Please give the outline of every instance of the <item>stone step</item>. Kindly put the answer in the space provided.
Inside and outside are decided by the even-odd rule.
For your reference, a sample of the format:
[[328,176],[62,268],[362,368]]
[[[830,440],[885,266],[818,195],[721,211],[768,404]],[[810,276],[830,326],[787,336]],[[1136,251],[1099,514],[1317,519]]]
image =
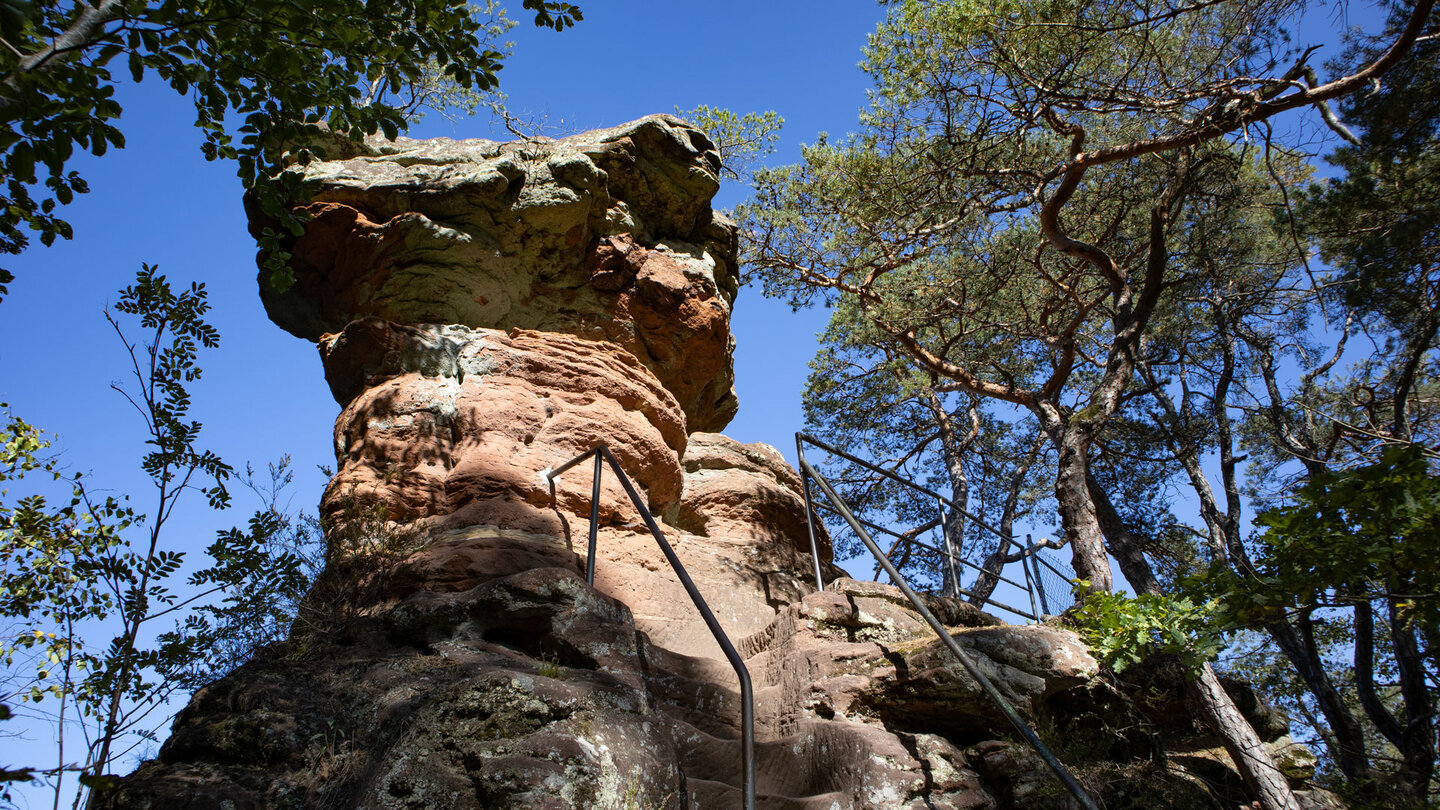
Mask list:
[[[866,810],[870,808],[935,807],[939,808],[984,807],[988,799],[962,753],[945,739],[932,735],[896,735],[877,725],[842,719],[802,721],[791,734],[755,745],[757,808],[822,808],[826,810]],[[688,808],[725,808],[741,806],[741,746],[739,740],[715,738],[677,724],[675,728],[677,761],[685,777]]]
[[[742,806],[742,797],[739,788],[723,783],[700,779],[687,779],[687,810],[716,810],[720,808],[738,808]],[[849,797],[841,792],[799,797],[772,794],[756,795],[756,810],[832,810],[849,806]]]

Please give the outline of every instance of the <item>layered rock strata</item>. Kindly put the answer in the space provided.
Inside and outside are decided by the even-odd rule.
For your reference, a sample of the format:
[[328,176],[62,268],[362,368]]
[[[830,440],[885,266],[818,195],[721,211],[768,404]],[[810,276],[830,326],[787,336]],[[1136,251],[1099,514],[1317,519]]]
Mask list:
[[[554,142],[398,141],[305,169],[321,190],[304,207],[313,217],[292,248],[296,285],[263,297],[274,321],[319,345],[329,386],[343,409],[334,429],[338,467],[320,506],[329,525],[327,565],[289,639],[194,696],[157,757],[100,799],[109,808],[738,808],[740,738],[737,680],[613,474],[605,474],[596,526],[590,526],[590,466],[574,467],[552,486],[543,474],[603,441],[613,450],[746,662],[756,687],[759,807],[775,810],[873,808],[1066,808],[1074,805],[1033,752],[1012,742],[1007,724],[894,587],[845,579],[820,534],[827,589],[817,592],[799,478],[772,447],[741,444],[716,432],[734,412],[728,319],[736,287],[734,227],[710,211],[719,159],[705,135],[666,115]],[[960,601],[934,599],[929,606],[1023,715],[1039,725],[1109,807],[1230,807],[1244,792],[1237,776],[1216,775],[1204,736],[1166,716],[1150,717],[1132,689],[1103,675],[1076,636],[1058,627],[1012,627]],[[599,556],[593,588],[583,578],[584,545],[593,528]],[[1191,742],[1197,769],[1164,761],[1160,751]]]
[[[736,412],[729,314],[738,286],[736,229],[711,209],[710,200],[718,189],[719,154],[704,134],[666,115],[653,117],[556,141],[412,140],[359,145],[348,159],[310,164],[305,174],[319,189],[303,209],[312,219],[290,248],[296,283],[281,294],[262,282],[262,297],[272,320],[293,334],[312,341],[341,331],[356,318],[374,317],[400,324],[442,324],[563,333],[617,343],[650,370],[684,408],[690,430],[720,430]],[[258,234],[269,223],[252,211],[252,228]]]

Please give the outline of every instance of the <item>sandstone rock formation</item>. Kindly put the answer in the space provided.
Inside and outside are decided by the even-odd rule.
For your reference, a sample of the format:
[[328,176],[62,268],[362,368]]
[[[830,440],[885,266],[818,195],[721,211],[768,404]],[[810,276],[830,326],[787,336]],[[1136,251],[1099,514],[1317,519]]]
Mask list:
[[[309,341],[341,331],[353,320],[368,316],[402,324],[442,324],[566,333],[617,343],[645,365],[680,402],[692,430],[720,430],[736,412],[728,316],[738,287],[735,227],[710,209],[710,199],[718,189],[719,156],[706,136],[668,116],[654,116],[626,125],[554,141],[408,140],[364,146],[350,159],[313,164],[305,174],[321,188],[305,209],[313,219],[292,248],[296,284],[281,294],[262,284],[262,297],[273,321]],[[257,233],[266,223],[257,214],[252,221]]]
[[[344,404],[335,432],[339,471],[327,487],[324,510],[332,517],[353,501],[384,503],[394,519],[407,522],[424,519],[441,529],[476,524],[543,532],[559,529],[558,517],[549,507],[549,488],[538,473],[606,441],[635,480],[648,492],[652,510],[662,515],[678,507],[683,479],[678,457],[686,445],[686,419],[676,401],[633,356],[616,345],[552,333],[467,328],[462,326],[403,326],[371,318],[359,320],[321,341],[321,353],[333,391]],[[589,487],[576,476],[561,480],[561,502],[588,514]],[[626,495],[612,479],[602,501],[602,516],[615,519]]]
[[[666,115],[554,142],[402,141],[306,169],[320,185],[307,232],[293,244],[296,287],[264,298],[276,323],[319,344],[327,379],[342,410],[334,429],[338,467],[320,507],[330,525],[328,563],[289,639],[196,695],[156,758],[101,798],[107,808],[728,808],[741,806],[737,680],[613,474],[600,493],[595,587],[581,575],[590,518],[590,467],[572,468],[551,488],[543,473],[605,441],[639,488],[679,556],[745,659],[755,685],[760,808],[1068,808],[1074,804],[1034,753],[1014,742],[1003,719],[894,587],[848,580],[820,548],[828,588],[816,592],[799,478],[774,449],[713,434],[734,413],[728,319],[736,287],[734,228],[710,211],[718,159],[703,134]],[[1151,715],[1142,689],[1102,674],[1076,635],[1055,626],[1012,627],[964,603],[935,597],[929,606],[1023,715],[1035,722],[1109,807],[1232,807],[1244,793],[1238,777],[1204,754],[1215,746],[1174,712]],[[1187,751],[1195,767],[1162,757],[1165,749]]]

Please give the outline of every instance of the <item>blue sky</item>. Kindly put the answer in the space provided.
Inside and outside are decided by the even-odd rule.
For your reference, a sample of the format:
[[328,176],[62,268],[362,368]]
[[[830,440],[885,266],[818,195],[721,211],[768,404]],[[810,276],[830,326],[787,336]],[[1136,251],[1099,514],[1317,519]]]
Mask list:
[[[314,346],[282,332],[266,319],[255,289],[254,244],[247,233],[232,165],[204,162],[190,104],[154,79],[120,89],[126,149],[73,163],[93,188],[64,211],[76,230],[74,240],[5,259],[17,278],[0,309],[0,397],[20,416],[54,434],[71,469],[94,472],[93,483],[120,492],[144,492],[137,461],[143,449],[138,417],[109,385],[125,379],[127,358],[101,313],[144,262],[155,264],[176,284],[202,280],[208,288],[222,347],[201,357],[206,377],[194,386],[194,415],[206,424],[201,442],[238,468],[251,461],[259,467],[289,452],[299,473],[292,494],[295,506],[312,507],[323,483],[316,465],[332,465],[331,429],[338,408],[327,390]],[[706,104],[743,111],[775,109],[787,119],[778,160],[795,160],[800,142],[813,141],[819,131],[845,132],[865,102],[865,77],[856,66],[864,40],[882,10],[869,2],[739,2],[717,5],[652,1],[584,4],[585,21],[564,33],[534,29],[526,17],[510,36],[517,48],[500,76],[512,108],[520,116],[546,116],[550,124],[578,130],[618,124],[647,114]],[[734,321],[740,414],[726,432],[742,441],[767,441],[793,453],[792,433],[800,426],[799,395],[824,314],[797,314],[748,287],[739,296]],[[238,496],[236,510],[216,516],[194,503],[183,529],[199,548],[219,529],[243,520],[251,505]],[[510,138],[503,130],[492,132],[488,118],[452,124],[432,113],[411,135]],[[724,188],[717,205],[728,208],[744,198],[743,186]]]

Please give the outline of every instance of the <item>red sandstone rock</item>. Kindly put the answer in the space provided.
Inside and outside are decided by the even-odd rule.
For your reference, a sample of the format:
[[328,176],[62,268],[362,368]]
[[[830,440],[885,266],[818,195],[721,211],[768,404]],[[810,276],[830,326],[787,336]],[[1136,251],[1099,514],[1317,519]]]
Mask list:
[[[487,530],[449,536],[401,564],[385,607],[368,611],[341,632],[313,635],[305,656],[265,656],[198,694],[179,718],[159,757],[100,798],[106,808],[210,808],[222,800],[239,810],[341,806],[362,808],[578,808],[640,806],[667,810],[738,807],[739,743],[734,675],[709,655],[683,655],[658,645],[634,624],[625,604],[587,587],[572,567],[525,567],[562,552],[553,540]],[[757,689],[757,786],[761,808],[1013,810],[1067,805],[1048,769],[1028,750],[990,735],[1001,726],[953,662],[933,659],[937,643],[893,588],[843,579],[780,610],[775,620],[739,645]],[[1075,709],[1084,702],[1057,700],[1077,678],[1104,687],[1074,636],[1048,627],[1006,627],[962,602],[932,600],[980,668],[1027,714],[1046,713],[1053,728],[1082,727],[1097,751],[1109,751],[1109,736],[1143,730],[1139,713],[1114,692],[1110,709]],[[1116,760],[1102,753],[1101,798],[1142,800],[1148,785],[1161,784],[1173,807],[1204,806],[1218,789],[1229,803],[1244,790],[1220,761],[1188,755],[1149,775],[1150,755]],[[1186,770],[1194,760],[1207,782]]]
[[[717,430],[736,413],[729,317],[738,282],[735,226],[712,212],[709,203],[718,187],[719,156],[704,134],[669,116],[652,116],[623,126],[552,141],[505,144],[482,140],[409,140],[372,144],[348,159],[311,163],[304,171],[320,188],[305,210],[311,217],[302,236],[289,247],[296,284],[282,294],[262,284],[262,295],[272,319],[292,333],[310,339],[341,331],[355,318],[373,317],[404,324],[438,323],[502,329],[525,328],[614,342],[626,348],[674,394],[694,429]],[[263,217],[252,211],[252,229],[264,228]]]
[[[553,531],[560,527],[550,507],[550,490],[541,473],[605,442],[634,481],[648,493],[650,509],[663,515],[677,504],[682,487],[677,451],[684,446],[684,418],[673,398],[630,354],[611,344],[562,335],[520,331],[510,333],[453,326],[400,326],[370,319],[356,322],[321,343],[322,358],[338,399],[348,402],[335,427],[339,469],[327,488],[322,510],[334,519],[356,504],[383,504],[392,520],[424,521],[448,529],[480,524],[531,532]],[[590,490],[587,469],[579,469],[557,480],[556,494],[563,509],[588,515]],[[617,480],[610,475],[602,492],[602,520],[627,520],[634,513]]]
[[[740,535],[733,538],[704,538],[666,527],[668,541],[732,641],[766,628],[786,606],[811,588],[811,560],[786,543],[765,543]],[[595,587],[625,602],[631,609],[637,627],[655,643],[674,652],[723,660],[722,652],[648,532],[638,525],[628,530],[608,529],[600,533]],[[577,549],[583,549],[584,533],[577,534]]]
[[[663,533],[745,661],[756,689],[757,789],[765,810],[1069,808],[1052,774],[1027,750],[1001,740],[1009,724],[895,587],[850,580],[831,564],[828,536],[817,535],[828,588],[815,593],[800,480],[775,449],[707,433],[733,414],[728,316],[735,289],[733,228],[709,214],[717,158],[701,134],[662,116],[553,143],[402,142],[310,168],[323,187],[306,234],[294,246],[295,290],[265,297],[273,319],[295,333],[320,338],[327,379],[343,410],[335,429],[338,468],[321,506],[329,520],[327,570],[310,595],[290,639],[193,697],[156,759],[96,800],[109,809],[354,807],[368,810],[739,807],[740,761],[738,680],[613,473],[605,469],[598,525],[590,526],[590,464],[569,470],[551,490],[542,473],[604,442],[640,488]],[[1162,743],[1193,734],[1183,717],[1147,716],[1096,664],[1074,634],[1053,627],[1011,627],[961,601],[927,596],[928,607],[1021,714],[1087,735],[1087,766],[1117,805],[1150,806],[1137,774],[1158,761]],[[1184,742],[1189,752],[1151,775],[1178,807],[1236,804],[1244,785],[1199,743]],[[593,589],[582,574],[590,530],[597,532]],[[1142,684],[1150,708],[1157,692],[1182,692]]]
[[[810,550],[801,480],[775,448],[762,444],[742,444],[720,434],[692,432],[682,458],[685,474],[685,490],[678,518],[679,525],[690,531],[707,536],[745,536],[764,543],[797,543],[796,550],[808,554]],[[817,538],[822,560],[831,559],[830,540],[822,525],[817,525]]]

